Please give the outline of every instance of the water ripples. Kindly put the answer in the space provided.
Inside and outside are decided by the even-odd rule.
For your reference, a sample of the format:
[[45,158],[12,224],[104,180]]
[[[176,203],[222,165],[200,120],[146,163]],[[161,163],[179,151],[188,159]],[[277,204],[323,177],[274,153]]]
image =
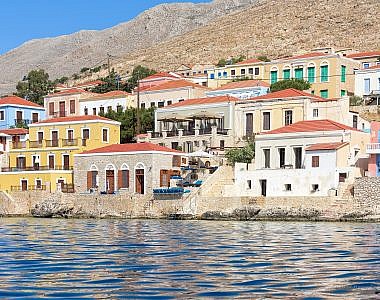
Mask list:
[[343,298],[380,299],[380,244],[379,240],[380,224],[356,223],[249,222],[168,221],[164,220],[81,220],[12,218],[0,220],[0,298],[14,299],[51,298],[142,299],[241,298],[339,299]]

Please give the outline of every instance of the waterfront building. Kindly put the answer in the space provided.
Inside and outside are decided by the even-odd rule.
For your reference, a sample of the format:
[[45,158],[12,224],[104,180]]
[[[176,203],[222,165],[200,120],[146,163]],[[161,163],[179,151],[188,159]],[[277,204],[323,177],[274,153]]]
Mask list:
[[367,144],[366,150],[369,155],[368,176],[375,177],[379,177],[380,175],[380,122],[378,121],[372,121],[371,124],[371,134],[370,143]]
[[140,91],[140,108],[144,108],[157,107],[159,108],[173,104],[189,99],[203,97],[205,96],[205,92],[209,89],[199,85],[186,80],[180,79],[182,80],[173,80],[165,82],[161,84],[142,89]]
[[29,124],[37,122],[45,119],[45,108],[35,103],[16,96],[7,96],[0,99],[0,130],[15,127],[25,127]]
[[370,105],[380,105],[380,64],[378,65],[374,65],[370,67],[361,69],[355,71],[355,95],[358,96],[363,97],[365,101],[365,104]]
[[140,91],[144,90],[144,89],[159,85],[170,81],[173,81],[182,79],[181,76],[171,72],[170,73],[166,72],[159,72],[144,78],[139,81],[139,83]]
[[9,151],[12,147],[12,145],[16,144],[21,144],[25,143],[28,139],[28,133],[29,133],[28,129],[22,128],[13,128],[9,129],[1,129],[0,132],[0,169],[9,165]]
[[235,167],[235,187],[241,196],[266,196],[270,197],[307,196],[322,196],[335,195],[340,191],[346,190],[349,184],[353,182],[354,178],[364,176],[368,168],[368,156],[365,148],[370,139],[369,134],[346,125],[329,120],[312,120],[310,121],[302,121],[270,131],[257,135],[255,139],[255,161],[253,165],[240,164]]
[[228,83],[216,89],[211,90],[206,92],[207,97],[218,96],[222,96],[227,95],[241,99],[246,99],[267,94],[269,90],[270,85],[266,82],[259,80],[244,80],[240,81]]
[[124,91],[112,91],[102,94],[97,94],[82,98],[79,101],[80,107],[80,111],[82,115],[96,115],[103,114],[111,110],[115,111],[124,110],[132,107],[136,107],[136,97],[131,94]]
[[360,63],[360,67],[361,69],[365,69],[378,65],[380,65],[380,51],[369,51],[365,52],[355,52],[347,54],[346,57],[357,61]]
[[29,125],[29,133],[27,141],[20,139],[13,141],[8,152],[8,166],[1,169],[0,176],[0,190],[16,190],[45,189],[53,192],[59,189],[65,188],[73,184],[73,156],[74,154],[112,144],[116,144],[120,142],[120,123],[100,116],[75,116],[50,119]]
[[50,94],[44,97],[44,106],[46,110],[46,117],[49,118],[65,117],[70,116],[78,116],[82,114],[80,108],[79,99],[83,98],[87,98],[98,94],[89,92],[85,90],[77,88],[70,88],[62,91]]
[[172,175],[180,175],[180,169],[184,153],[176,150],[150,143],[135,143],[133,144],[117,144],[86,151],[74,155],[74,179],[76,192],[85,192],[96,191],[104,193],[112,194],[116,192],[128,192],[140,194],[153,194],[153,188],[164,187],[168,187],[170,183],[170,179]]
[[207,70],[215,68],[215,65],[209,63],[207,64],[195,63],[197,64],[183,64],[173,71],[178,74],[179,74],[184,77],[190,77],[200,75],[207,75]]

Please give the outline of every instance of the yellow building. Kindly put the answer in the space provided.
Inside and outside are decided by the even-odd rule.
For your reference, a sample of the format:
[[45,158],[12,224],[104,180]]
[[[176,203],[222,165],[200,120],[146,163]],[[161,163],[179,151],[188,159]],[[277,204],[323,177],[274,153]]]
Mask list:
[[120,123],[100,116],[72,116],[45,120],[37,123],[31,124],[29,128],[29,138],[23,142],[14,142],[8,153],[9,159],[9,164],[8,168],[2,168],[0,175],[0,190],[17,190],[46,189],[53,192],[60,188],[66,188],[73,183],[73,155],[85,151],[113,144],[120,144]]
[[256,59],[252,59],[235,64],[226,66],[222,68],[218,68],[208,72],[209,80],[209,87],[215,88],[227,83],[235,79],[247,77],[248,78],[259,79],[271,84],[281,80],[293,78],[303,79],[311,83],[311,87],[307,92],[326,98],[337,98],[348,95],[354,95],[354,70],[360,68],[360,63],[353,59],[334,52],[324,53],[326,52],[313,52],[305,54],[291,57],[277,59],[269,62],[263,62]]

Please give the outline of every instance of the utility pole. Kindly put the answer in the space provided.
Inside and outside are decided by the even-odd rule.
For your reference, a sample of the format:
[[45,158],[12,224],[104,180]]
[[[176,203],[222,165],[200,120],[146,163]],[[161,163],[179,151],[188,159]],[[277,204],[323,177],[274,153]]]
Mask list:
[[107,58],[108,70],[108,75],[110,78],[110,72],[111,74],[110,69],[110,60],[111,56],[108,52],[107,54]]
[[139,70],[137,70],[137,108],[136,113],[137,121],[136,134],[140,134],[141,129],[140,116],[140,77],[139,79],[140,75]]

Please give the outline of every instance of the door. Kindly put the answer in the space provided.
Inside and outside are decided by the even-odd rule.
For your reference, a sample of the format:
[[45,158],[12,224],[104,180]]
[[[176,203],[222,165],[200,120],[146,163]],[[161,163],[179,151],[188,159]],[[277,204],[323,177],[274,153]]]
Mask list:
[[32,122],[34,123],[38,122],[38,113],[32,113]]
[[43,132],[38,132],[38,144],[42,144],[43,136]]
[[21,123],[23,119],[23,115],[22,111],[17,111],[16,114],[16,120],[19,125]]
[[144,194],[145,193],[144,186],[144,169],[136,169],[135,187],[136,193],[140,194]]
[[252,113],[248,113],[247,115],[246,113],[246,135],[247,137],[251,137],[253,134],[253,115]]
[[106,170],[106,186],[107,190],[106,190],[108,194],[110,194],[114,193],[115,187],[114,170]]
[[48,158],[49,162],[49,169],[52,170],[54,169],[55,163],[54,155],[49,155],[49,160]]
[[261,191],[261,195],[265,197],[266,197],[267,191],[267,180],[260,180]]
[[69,155],[63,155],[63,169],[65,170],[69,170],[70,166],[69,161]]
[[347,173],[339,173],[339,182],[345,182],[345,181],[347,177]]
[[294,147],[295,161],[295,168],[297,169],[301,169],[302,167],[302,148],[300,147],[296,147],[295,149]]
[[58,189],[62,191],[64,187],[64,185],[65,183],[63,179],[58,179],[57,184],[57,189]]
[[28,184],[27,180],[21,180],[21,190],[23,191],[27,191],[27,184]]
[[5,153],[6,149],[6,138],[4,137],[0,137],[0,145],[2,145],[2,147],[0,147],[0,151],[4,151]]
[[63,101],[61,102],[59,102],[59,117],[64,117],[65,115],[65,102]]
[[58,147],[58,131],[52,131],[52,147]]

